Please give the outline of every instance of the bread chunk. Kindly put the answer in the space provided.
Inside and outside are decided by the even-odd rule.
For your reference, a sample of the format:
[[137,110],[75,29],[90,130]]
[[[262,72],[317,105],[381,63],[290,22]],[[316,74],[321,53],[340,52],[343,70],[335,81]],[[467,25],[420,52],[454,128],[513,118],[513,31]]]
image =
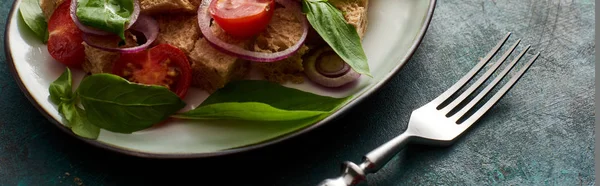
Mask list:
[[43,14],[46,19],[46,21],[48,21],[56,8],[66,0],[40,0],[40,6]]
[[263,72],[264,78],[270,81],[282,84],[289,82],[299,84],[304,82],[304,78],[303,71],[304,71],[303,64],[303,60],[302,56],[309,51],[309,47],[303,45],[295,54],[283,60],[275,62],[267,63],[253,63],[253,66],[259,69]]
[[159,33],[155,44],[167,43],[181,49],[184,53],[189,54],[193,48],[195,43],[200,37],[201,34],[198,26],[197,15],[175,14],[164,14],[155,16],[159,26]]
[[338,9],[342,11],[347,22],[352,25],[356,28],[361,39],[364,35],[365,34],[368,23],[367,13],[368,5],[369,0],[329,0],[330,3]]
[[140,0],[140,5],[141,13],[146,14],[161,14],[180,13],[184,13],[195,14],[201,1],[202,0]]
[[[302,29],[302,25],[298,19],[285,8],[276,8],[273,17],[265,31],[258,35],[252,49],[258,52],[265,52],[272,53],[285,50],[297,43],[303,33]],[[256,62],[252,63],[253,67],[257,68],[264,74],[264,78],[270,81],[281,83],[291,82],[294,83],[300,83],[304,82],[303,72],[302,57],[309,49],[307,46],[303,45],[295,54],[283,60],[269,63],[260,63]]]
[[204,37],[196,42],[193,50],[189,56],[193,75],[192,80],[192,86],[198,87],[211,93],[225,86],[230,81],[244,77],[248,70],[248,62],[230,55],[225,54],[213,48]]
[[[223,53],[212,46],[205,38],[200,38],[195,44],[193,49],[189,55],[193,75],[192,80],[192,86],[198,87],[211,93],[225,86],[230,81],[243,78],[247,73],[249,69],[249,65],[248,61]],[[237,39],[227,34],[215,23],[212,24],[211,29],[216,37],[227,43],[236,45],[247,49],[253,40],[245,40]]]
[[[83,44],[85,48],[84,50],[86,58],[82,66],[84,72],[93,74],[104,73],[111,73],[113,64],[120,55],[118,52],[111,52],[96,48],[88,45],[84,42]],[[118,47],[121,40],[118,36],[89,36],[94,42],[99,44],[105,47]],[[121,48],[137,46],[137,42],[135,36],[128,31],[126,31],[125,34],[126,38],[125,43]]]

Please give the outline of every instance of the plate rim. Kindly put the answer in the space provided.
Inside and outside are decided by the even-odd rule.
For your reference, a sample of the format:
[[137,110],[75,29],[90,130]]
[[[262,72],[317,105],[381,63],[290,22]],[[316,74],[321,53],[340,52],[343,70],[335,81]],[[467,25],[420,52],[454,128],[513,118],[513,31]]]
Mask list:
[[163,154],[137,151],[132,149],[122,148],[106,143],[77,136],[66,127],[54,118],[44,109],[35,100],[24,84],[16,69],[13,59],[10,46],[10,39],[7,39],[11,30],[10,27],[15,26],[11,21],[18,10],[16,4],[22,0],[13,1],[11,9],[7,18],[4,36],[4,50],[9,70],[21,91],[33,106],[49,121],[58,127],[62,131],[73,137],[98,148],[131,156],[143,158],[160,159],[186,159],[205,158],[229,155],[250,151],[277,144],[279,143],[307,133],[331,121],[339,118],[350,109],[364,100],[378,90],[397,74],[413,55],[418,47],[421,43],[428,29],[436,7],[437,0],[429,0],[429,6],[425,19],[417,36],[416,41],[411,46],[408,53],[401,59],[399,64],[389,73],[363,93],[348,102],[345,106],[341,107],[338,111],[310,126],[298,130],[298,131],[286,134],[261,143],[245,146],[233,149],[229,149],[215,152],[201,153],[179,153]]

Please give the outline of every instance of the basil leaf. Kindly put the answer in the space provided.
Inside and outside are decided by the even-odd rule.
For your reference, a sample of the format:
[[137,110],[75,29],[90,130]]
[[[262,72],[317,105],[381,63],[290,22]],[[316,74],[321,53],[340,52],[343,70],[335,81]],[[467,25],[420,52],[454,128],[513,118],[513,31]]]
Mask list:
[[218,90],[207,98],[201,105],[202,106],[218,103],[233,102],[257,102],[267,104],[278,109],[289,110],[329,111],[334,109],[348,99],[346,98],[335,98],[317,95],[312,93],[306,92],[291,88],[285,87],[279,84],[267,81],[257,80],[241,80],[239,81],[233,81],[229,83],[224,87]]
[[303,12],[307,14],[307,18],[310,23],[317,32],[342,59],[357,72],[371,77],[366,55],[363,50],[360,38],[355,27],[347,23],[341,11],[336,8],[326,0],[303,0]]
[[74,100],[76,100],[76,96],[73,95],[72,88],[72,78],[71,73],[69,68],[66,68],[65,72],[51,84],[49,88],[50,96],[51,101],[57,105],[58,105],[58,112],[65,118],[66,122],[66,126],[72,130],[75,134],[85,138],[96,139],[100,133],[100,129],[96,126],[93,125],[88,122],[84,110],[76,106]]
[[267,81],[257,80],[240,80],[228,83],[225,87],[218,90],[207,98],[199,107],[187,112],[173,116],[174,118],[193,119],[216,119],[235,120],[258,121],[287,121],[304,119],[327,114],[346,101],[347,98],[335,98],[318,95],[283,86],[279,84]]
[[23,0],[19,8],[19,11],[23,19],[26,24],[38,37],[40,39],[46,44],[48,37],[47,23],[44,17],[41,9],[39,0]]
[[261,121],[282,121],[304,119],[328,113],[324,111],[306,111],[302,110],[292,111],[278,109],[263,103],[251,102],[240,103],[234,102],[228,103],[217,103],[199,107],[191,111],[178,115],[172,116],[176,118],[187,119],[221,119],[238,120]]
[[59,107],[59,111],[68,122],[69,129],[71,127],[72,132],[79,136],[91,139],[97,139],[100,132],[100,128],[96,126],[89,123],[86,116],[85,110],[78,107],[71,103],[62,103]]
[[66,68],[65,72],[58,77],[54,82],[50,84],[49,88],[50,98],[52,102],[58,105],[59,105],[64,102],[66,102],[70,103],[73,98],[72,87],[71,82],[72,84],[72,78],[71,73],[69,68]]
[[204,139],[217,141],[220,143],[212,144],[205,149],[218,150],[224,150],[238,148],[264,142],[275,139],[282,136],[309,126],[325,118],[328,115],[321,115],[319,116],[298,120],[282,121],[249,121],[237,122],[225,120],[212,121],[209,123],[215,123],[212,125],[226,126],[217,131],[211,131],[219,135],[211,135],[207,134],[203,135]]
[[229,120],[212,120],[204,122],[200,125],[192,125],[188,126],[190,130],[194,130],[194,134],[202,137],[197,137],[193,138],[207,143],[199,143],[194,148],[198,150],[198,152],[207,152],[207,153],[242,147],[274,140],[280,138],[285,135],[289,134],[312,125],[318,121],[322,120],[326,116],[323,115],[319,116],[300,120],[280,121],[251,121]]
[[134,4],[133,0],[78,0],[76,15],[82,24],[119,35],[123,40],[125,39],[124,34],[126,23],[127,25],[129,21],[133,11]]
[[82,104],[86,111],[88,119],[91,123],[101,128],[111,131],[121,133],[130,133],[148,128],[155,124],[167,119],[171,115],[181,109],[186,105],[178,96],[165,87],[144,85],[132,83],[118,76],[110,74],[94,74],[82,80],[77,91]]

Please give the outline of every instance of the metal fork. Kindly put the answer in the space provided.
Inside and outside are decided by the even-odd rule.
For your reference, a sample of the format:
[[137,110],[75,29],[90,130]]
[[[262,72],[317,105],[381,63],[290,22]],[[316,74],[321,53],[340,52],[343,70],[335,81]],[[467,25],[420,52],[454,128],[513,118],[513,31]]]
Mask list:
[[[410,142],[415,142],[424,144],[446,146],[451,144],[504,96],[530,67],[540,54],[539,52],[523,66],[511,79],[486,102],[482,102],[483,105],[477,109],[475,106],[511,71],[515,65],[526,53],[531,46],[527,46],[503,71],[471,100],[467,102],[467,98],[482,86],[515,49],[520,42],[520,39],[476,81],[463,92],[459,94],[459,90],[466,86],[496,54],[512,34],[509,32],[484,58],[463,77],[451,87],[432,101],[412,112],[407,129],[405,132],[380,146],[363,157],[363,162],[359,165],[347,161],[342,164],[342,176],[335,178],[325,180],[318,185],[325,186],[347,186],[356,185],[366,180],[366,175],[377,172],[381,168]],[[457,97],[452,100],[451,97]],[[468,113],[474,113],[469,116]]]

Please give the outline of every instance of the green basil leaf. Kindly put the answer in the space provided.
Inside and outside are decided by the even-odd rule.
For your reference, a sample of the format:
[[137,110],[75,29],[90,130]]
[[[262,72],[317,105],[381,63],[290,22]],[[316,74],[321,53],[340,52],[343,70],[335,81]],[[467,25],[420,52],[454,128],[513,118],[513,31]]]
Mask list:
[[72,103],[62,103],[59,107],[59,111],[63,116],[67,120],[69,128],[71,128],[72,132],[79,136],[91,139],[97,139],[100,132],[100,128],[96,126],[91,124],[87,119],[86,114],[84,110],[76,106]]
[[307,18],[310,23],[317,32],[328,44],[352,69],[361,74],[371,76],[366,55],[363,50],[360,38],[355,27],[348,23],[346,21],[341,11],[336,8],[326,0],[303,0],[303,12],[307,14]]
[[45,43],[47,42],[48,38],[47,22],[44,17],[41,9],[39,0],[23,0],[19,8],[19,11],[24,21],[29,28]]
[[[227,126],[218,131],[213,131],[220,136],[212,135],[203,135],[208,140],[219,140],[218,144],[212,145],[206,149],[212,148],[212,150],[224,150],[238,148],[264,142],[275,139],[282,136],[312,125],[328,116],[328,114],[325,114],[309,118],[297,120],[283,121],[249,121],[237,122],[225,120],[213,121],[209,122],[214,124],[212,125]],[[231,133],[235,133],[232,136]]]
[[144,85],[132,83],[118,76],[110,74],[94,74],[82,80],[77,91],[81,102],[87,114],[88,120],[93,124],[99,127],[110,131],[122,133],[130,133],[148,128],[155,124],[165,120],[171,115],[181,109],[186,105],[178,96],[165,87]]
[[72,78],[71,73],[69,68],[66,68],[65,72],[58,77],[54,82],[50,84],[49,88],[50,98],[52,102],[58,105],[59,105],[64,102],[70,103],[73,98],[72,82]]
[[114,33],[120,36],[123,40],[125,39],[124,35],[125,27],[128,23],[132,14],[134,5],[134,0],[77,0],[78,2],[77,10],[76,14],[81,23],[88,26],[109,32]]
[[325,111],[312,111],[298,110],[292,111],[277,109],[267,104],[254,102],[245,102],[243,103],[233,102],[227,103],[217,103],[199,107],[191,111],[181,114],[172,117],[186,119],[219,119],[238,120],[261,121],[281,121],[305,119],[328,113]]
[[58,105],[58,112],[65,118],[66,122],[66,126],[72,130],[75,134],[85,138],[96,139],[100,133],[100,129],[98,127],[91,124],[87,121],[87,118],[84,110],[76,106],[75,105],[76,95],[73,95],[72,86],[72,76],[69,68],[66,68],[65,72],[51,84],[49,89],[51,101],[57,105]]
[[257,80],[240,80],[228,83],[225,87],[218,90],[212,94],[198,107],[188,112],[176,115],[173,117],[188,119],[216,119],[235,120],[258,121],[287,121],[304,119],[327,114],[334,109],[347,100],[347,98],[335,98],[317,95],[312,93],[306,92],[291,88],[285,87],[279,84],[267,81]]
[[305,119],[285,121],[253,121],[231,120],[220,120],[198,121],[199,125],[190,125],[190,130],[194,130],[194,134],[201,137],[201,141],[207,143],[199,143],[194,147],[198,149],[198,152],[213,152],[242,147],[274,140],[299,130],[310,126],[326,117],[326,115],[317,116]]
[[235,102],[254,102],[263,103],[279,109],[288,110],[328,111],[331,111],[347,100],[347,98],[335,98],[317,95],[312,93],[302,91],[297,89],[289,88],[273,82],[258,80],[241,80],[239,81],[233,81],[209,96],[201,105],[202,106],[218,103]]
[[70,121],[71,121],[77,116],[75,108],[73,105],[74,104],[66,103],[61,103],[59,104],[58,105],[58,112],[63,116],[65,120],[67,120],[66,126],[70,128],[71,128],[72,124]]

